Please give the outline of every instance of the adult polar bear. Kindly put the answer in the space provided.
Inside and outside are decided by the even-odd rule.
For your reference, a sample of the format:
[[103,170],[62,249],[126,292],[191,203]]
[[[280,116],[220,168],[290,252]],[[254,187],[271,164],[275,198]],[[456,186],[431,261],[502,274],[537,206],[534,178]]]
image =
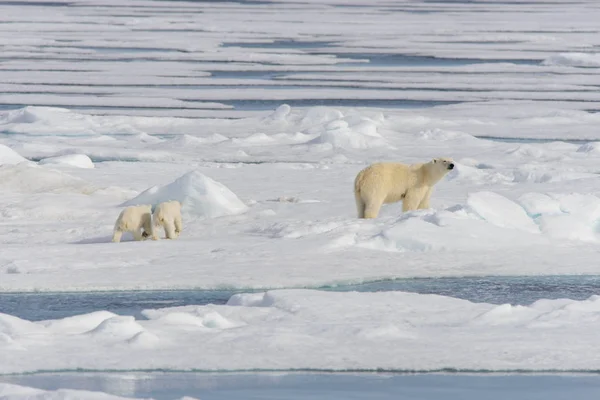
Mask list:
[[358,214],[358,218],[376,218],[382,205],[388,203],[403,201],[403,211],[429,208],[433,186],[443,178],[448,172],[454,168],[454,162],[449,158],[436,158],[427,163],[421,163],[409,165],[399,163],[385,162],[372,164],[358,173],[354,183],[354,190]]

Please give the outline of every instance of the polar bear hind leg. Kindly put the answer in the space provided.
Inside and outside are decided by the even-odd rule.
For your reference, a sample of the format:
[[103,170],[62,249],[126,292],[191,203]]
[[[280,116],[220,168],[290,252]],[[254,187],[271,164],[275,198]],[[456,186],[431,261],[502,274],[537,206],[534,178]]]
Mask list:
[[359,193],[355,193],[355,199],[358,217],[359,218],[365,218],[365,204],[361,197]]
[[165,235],[167,239],[173,239],[177,236],[175,236],[175,231],[174,224],[170,221],[164,221],[162,222],[164,229]]
[[369,200],[365,205],[364,218],[368,219],[377,218],[378,215],[380,210],[383,203],[383,201],[376,199],[369,199]]
[[181,216],[177,216],[174,221],[175,226],[175,230],[176,236],[177,238],[179,236],[183,228],[182,225],[182,220]]
[[144,220],[142,228],[142,234],[141,232],[142,237],[145,241],[148,237],[153,237],[153,228],[152,219],[151,215],[148,215],[146,219]]
[[142,233],[142,229],[136,229],[132,231],[134,238],[135,241],[142,241],[144,238]]

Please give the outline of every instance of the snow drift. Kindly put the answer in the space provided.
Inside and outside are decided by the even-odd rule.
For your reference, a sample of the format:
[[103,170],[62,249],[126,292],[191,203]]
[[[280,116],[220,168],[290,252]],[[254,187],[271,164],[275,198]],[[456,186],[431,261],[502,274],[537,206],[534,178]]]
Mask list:
[[27,161],[27,160],[15,151],[6,145],[0,144],[0,165],[12,165]]
[[182,204],[182,212],[193,216],[211,218],[222,216],[239,214],[247,211],[248,207],[230,190],[224,185],[208,177],[197,171],[190,171],[171,183],[163,186],[154,186],[144,191],[134,198],[122,204],[122,206],[126,206],[144,204],[150,204],[155,205],[161,202],[172,200],[179,200]]

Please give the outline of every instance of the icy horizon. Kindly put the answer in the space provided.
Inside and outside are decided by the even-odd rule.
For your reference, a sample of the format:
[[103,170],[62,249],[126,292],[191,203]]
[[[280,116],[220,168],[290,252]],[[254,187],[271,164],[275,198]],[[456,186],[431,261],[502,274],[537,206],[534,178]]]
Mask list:
[[[97,309],[74,312],[66,318],[33,321],[0,311],[0,375],[54,371],[237,371],[244,370],[577,372],[595,373],[600,370],[600,358],[594,351],[600,316],[600,292],[576,299],[541,299],[529,304],[493,304],[445,296],[397,291],[369,293],[319,291],[314,288],[410,278],[509,276],[599,276],[600,232],[600,77],[600,9],[594,1],[497,2],[373,1],[313,0],[217,1],[22,0],[0,3],[0,275],[0,292],[9,293],[236,289],[237,293],[224,305],[147,308],[142,319]],[[430,209],[402,213],[401,203],[385,205],[376,220],[358,220],[352,185],[359,170],[376,161],[417,163],[452,156],[457,167],[435,186]],[[167,199],[183,202],[183,234],[176,240],[110,242],[115,219],[126,204],[154,204]],[[73,399],[71,392],[46,392],[0,384],[0,397]]]

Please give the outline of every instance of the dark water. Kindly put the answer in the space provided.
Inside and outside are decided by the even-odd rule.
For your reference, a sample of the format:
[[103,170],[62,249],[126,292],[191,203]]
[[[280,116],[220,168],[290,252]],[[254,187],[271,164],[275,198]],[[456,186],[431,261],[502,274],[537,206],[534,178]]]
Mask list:
[[[475,277],[402,279],[351,285],[318,288],[322,290],[343,292],[348,291],[370,292],[389,291],[402,291],[426,294],[434,294],[459,298],[475,302],[498,304],[528,305],[540,299],[550,299],[565,298],[576,300],[584,300],[593,295],[600,295],[600,276],[541,276],[539,277]],[[140,313],[145,309],[150,309],[190,305],[225,304],[233,294],[251,292],[251,290],[190,290],[156,291],[85,292],[75,293],[0,293],[0,312],[31,320],[39,320],[54,319],[101,310],[106,310],[122,315],[132,315],[140,319],[144,318]]]
[[95,373],[61,373],[32,375],[0,376],[0,381],[50,390],[61,388],[101,391],[120,396],[151,398],[159,400],[181,399],[184,395],[203,400],[272,400],[278,399],[295,400],[348,400],[357,399],[380,400],[386,399],[403,400],[505,400],[509,399],[522,400],[590,400],[600,398],[600,375],[483,375],[399,374],[317,374],[295,373],[229,374],[170,373],[129,373],[117,374]]
[[596,140],[578,139],[570,139],[548,138],[513,138],[507,137],[485,136],[475,136],[476,138],[481,139],[501,142],[508,143],[517,143],[521,144],[525,143],[532,144],[543,144],[555,142],[560,142],[573,144],[580,145],[595,141]]

